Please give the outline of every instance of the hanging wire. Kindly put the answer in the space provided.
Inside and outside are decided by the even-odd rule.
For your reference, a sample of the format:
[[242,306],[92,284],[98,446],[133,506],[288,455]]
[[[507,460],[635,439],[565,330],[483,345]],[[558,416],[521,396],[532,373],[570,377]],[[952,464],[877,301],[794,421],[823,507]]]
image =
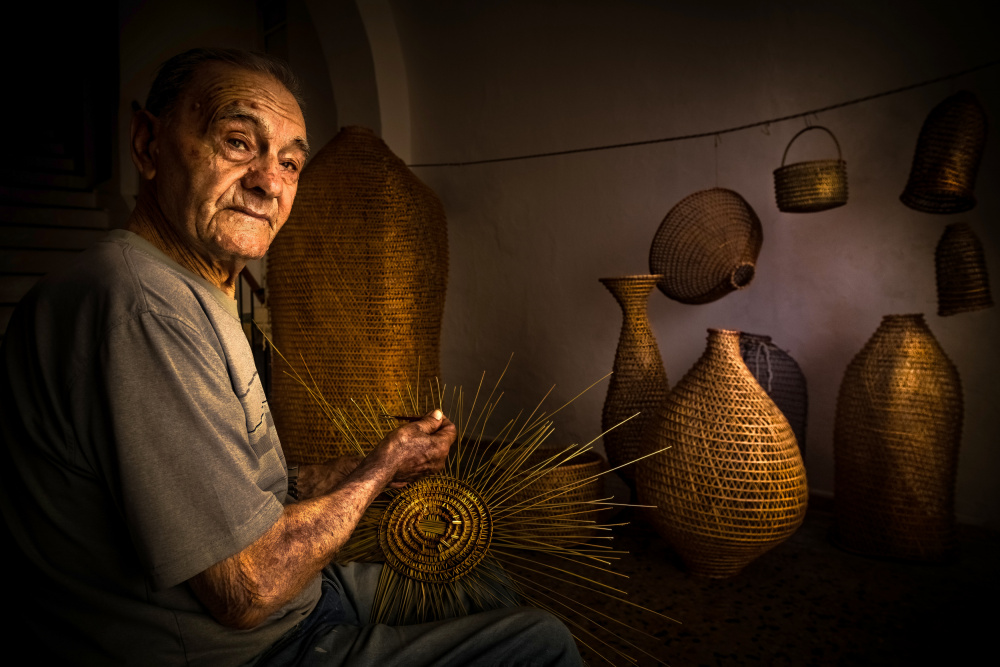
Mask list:
[[1000,58],[963,70],[893,89],[806,111],[719,130],[630,142],[539,153],[468,161],[431,163],[420,163],[408,164],[410,168],[429,167],[468,166],[566,155],[680,141],[708,137],[730,133],[809,116],[854,105],[945,81],[953,81],[958,78],[1000,64]]

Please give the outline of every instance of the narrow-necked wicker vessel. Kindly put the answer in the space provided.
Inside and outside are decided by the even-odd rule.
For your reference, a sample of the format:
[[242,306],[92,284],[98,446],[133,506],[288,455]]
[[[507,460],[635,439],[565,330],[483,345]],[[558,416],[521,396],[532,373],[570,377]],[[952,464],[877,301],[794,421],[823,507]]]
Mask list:
[[755,379],[739,355],[739,332],[710,329],[706,352],[670,392],[650,424],[642,447],[646,453],[670,445],[667,451],[643,460],[636,467],[640,503],[656,505],[653,515],[654,525],[695,574],[718,578],[734,576],[755,559],[791,536],[804,519],[808,497],[805,468],[789,422]]
[[[773,172],[777,206],[782,212],[799,213],[819,212],[844,205],[848,198],[848,188],[846,163],[843,159],[839,142],[830,130],[822,126],[810,126],[800,131],[791,139],[786,147],[780,167]],[[798,137],[811,130],[822,130],[832,138],[837,149],[837,159],[827,159],[807,161],[785,165],[789,149]]]
[[754,278],[756,261],[762,242],[762,227],[754,210],[737,192],[722,188],[714,188],[693,193],[680,201],[669,211],[656,232],[650,251],[649,264],[651,274],[663,274],[657,284],[661,291],[670,298],[686,304],[701,304],[714,301],[733,291],[746,288]]
[[956,548],[954,495],[963,413],[962,389],[958,373],[919,314],[885,316],[876,332],[849,364],[838,394],[834,434],[836,542],[847,550],[866,555],[933,562],[947,559]]
[[[417,379],[432,378],[439,374],[439,344],[448,268],[446,219],[440,201],[370,129],[346,126],[313,158],[301,176],[297,198],[289,220],[268,253],[268,295],[275,345],[302,376],[310,378],[330,404],[341,406],[366,396],[393,403],[397,387],[406,387]],[[341,436],[334,432],[305,388],[286,374],[284,362],[275,358],[271,404],[287,457],[294,462],[315,463],[334,456],[354,453]]]
[[[608,461],[613,468],[638,459],[639,445],[645,426],[668,391],[668,381],[657,343],[649,322],[647,307],[648,297],[659,276],[654,274],[599,279],[621,305],[623,316],[622,326],[607,394],[602,411],[602,431],[607,431],[603,438]],[[633,465],[626,465],[615,471],[630,484],[634,484],[635,474]],[[625,423],[613,428],[627,418]]]
[[968,91],[960,91],[941,102],[930,112],[923,125],[919,136],[908,182],[900,198],[907,207],[927,213],[950,214],[970,210],[975,206],[974,185],[986,140],[988,120],[985,111],[974,94]]
[[968,224],[959,222],[947,226],[936,248],[935,261],[939,316],[948,316],[992,307],[994,303],[991,294],[984,250],[977,236]]
[[795,435],[800,451],[804,457],[806,449],[806,436],[808,413],[808,395],[806,379],[799,365],[788,353],[774,344],[769,336],[740,332],[740,353],[750,371],[789,421]]

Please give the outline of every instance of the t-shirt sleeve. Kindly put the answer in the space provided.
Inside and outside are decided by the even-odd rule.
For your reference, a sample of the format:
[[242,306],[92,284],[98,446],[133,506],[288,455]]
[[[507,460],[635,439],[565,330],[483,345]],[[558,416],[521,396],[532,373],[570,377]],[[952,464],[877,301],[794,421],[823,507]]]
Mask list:
[[176,585],[248,546],[277,521],[284,509],[275,494],[267,489],[272,480],[261,479],[265,467],[248,434],[247,416],[230,379],[223,347],[211,330],[201,330],[178,318],[146,312],[112,329],[100,351],[101,386],[106,395],[105,408],[114,441],[107,451],[115,457],[120,507],[139,557],[156,590]]

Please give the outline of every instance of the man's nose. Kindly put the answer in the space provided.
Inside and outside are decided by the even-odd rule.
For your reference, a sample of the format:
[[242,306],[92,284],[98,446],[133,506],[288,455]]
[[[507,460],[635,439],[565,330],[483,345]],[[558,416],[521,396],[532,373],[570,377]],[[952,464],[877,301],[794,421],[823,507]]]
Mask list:
[[243,185],[246,189],[257,191],[262,196],[269,198],[278,197],[281,193],[282,185],[279,162],[276,155],[264,154],[255,159],[242,179]]

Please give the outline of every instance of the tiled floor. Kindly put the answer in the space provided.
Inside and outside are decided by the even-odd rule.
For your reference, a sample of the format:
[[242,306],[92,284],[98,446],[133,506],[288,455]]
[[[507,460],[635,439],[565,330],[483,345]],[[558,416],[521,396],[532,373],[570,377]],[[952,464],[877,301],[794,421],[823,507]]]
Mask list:
[[[617,529],[615,547],[630,551],[614,568],[630,577],[616,584],[629,592],[629,600],[677,619],[679,624],[577,588],[562,587],[581,609],[602,622],[600,636],[637,659],[640,665],[668,664],[674,667],[705,665],[945,665],[994,664],[1000,626],[1000,533],[967,526],[960,526],[961,553],[957,562],[946,565],[925,565],[877,560],[846,553],[832,546],[827,536],[834,517],[828,512],[810,510],[803,525],[791,539],[761,557],[731,580],[711,580],[688,575],[653,529],[626,511],[615,520],[632,520],[631,525]],[[651,634],[647,637],[598,616],[597,611]],[[582,650],[591,665],[608,664],[593,651]],[[630,664],[603,646],[600,651],[618,665]]]

